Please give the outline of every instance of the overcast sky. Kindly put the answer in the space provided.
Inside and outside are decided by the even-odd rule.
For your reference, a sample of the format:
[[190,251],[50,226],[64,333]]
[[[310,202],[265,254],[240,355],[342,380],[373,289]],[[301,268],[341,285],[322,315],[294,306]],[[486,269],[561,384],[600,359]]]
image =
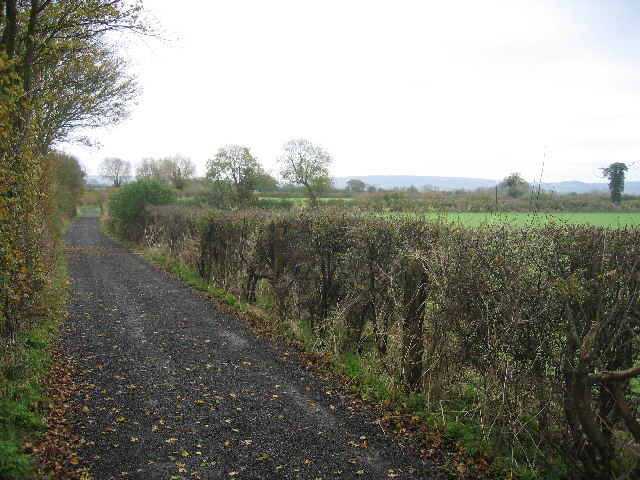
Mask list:
[[[285,141],[302,137],[322,146],[334,157],[333,176],[349,176],[379,174],[458,176],[500,179],[517,170],[529,181],[602,181],[600,168],[616,161],[631,164],[640,159],[640,0],[337,0],[144,0],[145,7],[157,18],[170,42],[132,40],[126,49],[144,91],[130,119],[116,127],[91,132],[103,144],[100,149],[65,148],[81,159],[91,174],[104,157],[118,156],[135,164],[143,158],[181,154],[191,157],[203,175],[205,162],[224,144],[244,144],[270,170]],[[640,162],[629,169],[627,180],[640,180]]]

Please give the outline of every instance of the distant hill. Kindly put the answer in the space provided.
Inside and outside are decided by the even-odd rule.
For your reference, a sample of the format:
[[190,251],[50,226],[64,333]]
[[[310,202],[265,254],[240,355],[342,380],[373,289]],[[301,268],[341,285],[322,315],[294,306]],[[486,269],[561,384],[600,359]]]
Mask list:
[[[422,191],[424,186],[429,186],[434,190],[448,191],[457,189],[474,190],[482,187],[486,188],[493,187],[498,184],[498,180],[479,178],[451,177],[397,175],[369,175],[365,176],[335,177],[335,184],[336,188],[345,188],[348,180],[355,178],[359,179],[370,185],[385,189],[408,188],[412,185]],[[595,190],[608,191],[608,183],[588,183],[576,181],[564,181],[555,183],[547,182],[540,183],[542,188],[559,194],[580,193],[587,193]],[[640,195],[640,181],[625,182],[625,194]]]
[[[574,192],[577,193],[587,193],[596,190],[608,192],[608,183],[587,183],[575,181],[562,181],[564,182],[550,183],[542,183],[541,187],[551,191],[552,190],[560,194],[566,194]],[[640,181],[632,181],[630,182],[625,182],[625,186],[624,193],[632,195],[640,195]]]
[[[404,188],[415,186],[418,190],[423,191],[424,186],[430,186],[432,190],[448,191],[461,189],[472,191],[478,188],[493,188],[500,182],[498,180],[479,178],[424,176],[396,175],[366,175],[364,176],[346,176],[334,178],[336,188],[345,188],[348,181],[354,178],[359,179],[370,185],[385,189]],[[608,191],[608,185],[604,183],[588,183],[576,181],[565,181],[554,183],[544,182],[540,185],[544,190],[552,191],[558,194],[581,193],[588,193],[595,190]],[[110,180],[97,175],[87,175],[87,183],[95,185],[108,186],[112,184]],[[640,181],[625,182],[625,193],[633,195],[640,195]]]
[[480,187],[493,187],[499,182],[495,180],[478,178],[450,177],[424,176],[390,175],[371,175],[367,176],[339,177],[334,178],[336,188],[345,188],[347,181],[356,178],[361,180],[370,185],[385,189],[402,188],[407,188],[413,185],[421,191],[426,184],[438,190],[452,190],[459,189],[474,190]]

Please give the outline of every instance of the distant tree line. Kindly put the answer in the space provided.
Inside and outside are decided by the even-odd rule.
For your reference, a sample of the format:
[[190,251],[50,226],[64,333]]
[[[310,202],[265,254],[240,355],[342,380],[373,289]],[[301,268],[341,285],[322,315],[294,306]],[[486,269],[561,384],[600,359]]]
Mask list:
[[[251,153],[249,148],[241,145],[226,145],[219,148],[215,156],[207,161],[205,179],[209,184],[211,197],[215,203],[239,206],[250,206],[255,199],[258,192],[273,192],[279,189],[278,182]],[[312,206],[317,206],[319,196],[332,190],[333,182],[329,169],[333,159],[327,151],[305,139],[293,139],[283,144],[282,153],[277,159],[279,175],[292,186],[300,188],[310,200]],[[181,191],[188,181],[194,179],[196,171],[195,163],[181,154],[160,159],[146,158],[135,166],[135,180],[155,180],[171,185]],[[100,175],[110,180],[115,187],[119,187],[133,179],[131,163],[120,158],[110,157],[101,162],[99,171]]]
[[[259,197],[273,198],[306,197],[313,208],[319,206],[319,197],[332,198],[348,197],[369,199],[373,203],[380,204],[379,198],[375,195],[382,195],[383,202],[394,204],[392,210],[398,209],[404,198],[416,198],[431,199],[439,195],[457,195],[471,201],[473,196],[485,196],[485,210],[489,209],[489,202],[495,206],[510,199],[514,202],[534,196],[539,200],[555,193],[529,183],[517,171],[508,175],[494,187],[480,187],[473,190],[458,189],[442,191],[431,185],[425,185],[420,189],[414,185],[407,187],[387,189],[366,183],[357,177],[347,180],[345,188],[336,188],[329,171],[333,159],[327,151],[305,139],[293,139],[284,144],[281,155],[276,158],[278,180],[275,175],[267,171],[260,161],[252,154],[250,148],[242,145],[225,145],[219,148],[215,156],[207,161],[204,178],[196,178],[196,167],[190,159],[180,154],[159,159],[144,158],[135,167],[135,177],[130,163],[119,158],[104,158],[99,172],[117,187],[132,180],[156,180],[182,191],[190,181],[206,198],[205,203],[220,207],[243,207],[276,205],[265,200],[258,201]],[[609,181],[611,200],[615,203],[621,203],[624,186],[624,174],[628,168],[624,163],[615,163],[601,170]],[[291,202],[282,201],[277,204],[282,207],[292,207]],[[593,200],[598,194],[586,194]]]

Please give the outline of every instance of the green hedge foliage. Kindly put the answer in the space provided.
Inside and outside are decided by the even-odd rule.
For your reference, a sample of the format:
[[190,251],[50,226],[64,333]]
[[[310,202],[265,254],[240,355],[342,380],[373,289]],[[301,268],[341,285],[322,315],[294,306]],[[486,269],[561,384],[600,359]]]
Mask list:
[[201,277],[248,301],[267,305],[282,321],[306,325],[320,346],[333,354],[355,354],[374,363],[400,388],[423,399],[423,416],[445,419],[448,434],[466,436],[469,443],[510,457],[515,468],[539,478],[612,478],[637,471],[640,436],[636,413],[640,398],[638,383],[640,356],[640,232],[565,225],[530,228],[496,225],[473,228],[406,218],[377,217],[335,210],[305,211],[293,213],[193,211],[162,207],[149,210],[144,221],[147,245],[170,250],[172,255],[200,272]]
[[110,197],[108,207],[110,227],[118,236],[131,240],[138,240],[143,233],[142,223],[144,210],[147,205],[164,205],[176,202],[176,193],[174,189],[159,181],[151,180],[140,180],[124,186]]

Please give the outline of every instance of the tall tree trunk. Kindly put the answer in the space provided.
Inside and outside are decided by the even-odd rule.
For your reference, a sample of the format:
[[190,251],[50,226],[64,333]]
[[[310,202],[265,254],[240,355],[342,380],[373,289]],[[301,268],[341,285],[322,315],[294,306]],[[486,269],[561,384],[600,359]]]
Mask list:
[[33,77],[33,65],[35,54],[35,46],[34,41],[39,12],[40,14],[40,0],[31,0],[31,5],[29,17],[29,21],[27,31],[27,36],[25,42],[25,51],[22,69],[23,87],[28,94],[32,89]]
[[16,54],[17,32],[17,0],[3,0],[2,2],[5,8],[5,12],[4,19],[5,23],[1,40],[1,43],[10,59]]
[[307,183],[304,183],[304,185],[307,190],[311,205],[314,209],[318,207],[318,203],[317,196],[312,186]]

